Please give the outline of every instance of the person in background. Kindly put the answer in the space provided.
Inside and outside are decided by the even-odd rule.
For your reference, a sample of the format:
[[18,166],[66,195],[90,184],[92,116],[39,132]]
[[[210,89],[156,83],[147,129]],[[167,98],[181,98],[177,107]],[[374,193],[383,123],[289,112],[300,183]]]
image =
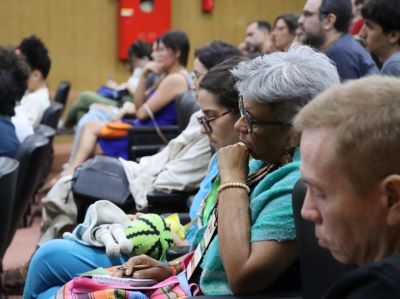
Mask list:
[[[83,92],[74,104],[67,116],[65,127],[75,125],[75,119],[79,120],[76,126],[74,139],[68,163],[74,159],[82,131],[86,124],[93,121],[107,122],[113,120],[120,120],[125,114],[134,112],[134,104],[130,101],[126,101],[121,108],[116,108],[117,102],[113,100],[107,99],[93,92]],[[121,86],[126,88],[133,97],[139,81],[143,69],[147,63],[151,61],[151,50],[148,44],[143,41],[137,41],[128,49],[129,59],[129,67],[132,72],[132,75],[127,82],[121,84]],[[82,115],[89,105],[89,111]],[[65,167],[69,167],[67,163]]]
[[362,15],[365,20],[365,23],[360,32],[360,36],[365,46],[371,54],[374,54],[382,65],[381,70],[382,75],[400,76],[400,0],[393,0],[389,1],[381,0],[369,0],[362,9]]
[[335,62],[341,79],[343,81],[351,79],[356,79],[368,75],[380,73],[370,54],[348,33],[349,29],[349,25],[352,17],[352,9],[350,0],[307,0],[304,6],[303,14],[298,20],[300,40],[303,44],[312,46],[325,54]]
[[[123,104],[128,106],[119,109],[116,107],[118,102],[114,100],[106,98],[94,92],[83,92],[77,99],[68,113],[64,125],[66,128],[70,128],[74,126],[78,123],[76,130],[77,137],[75,139],[79,140],[80,132],[85,123],[91,120],[110,121],[113,117],[118,120],[124,112],[129,112],[133,111],[131,105]],[[140,40],[133,43],[128,50],[128,69],[132,74],[127,81],[119,85],[116,84],[113,80],[109,80],[106,85],[112,88],[126,89],[133,98],[142,72],[146,64],[151,61],[152,52],[149,44],[141,40]],[[132,102],[130,97],[129,101],[122,99],[124,102],[128,103]],[[82,117],[84,117],[83,121],[79,122]]]
[[[189,41],[186,33],[179,31],[169,31],[160,37],[159,46],[159,61],[148,62],[144,68],[137,87],[134,98],[135,114],[136,119],[132,121],[128,120],[124,121],[136,126],[153,126],[153,121],[150,117],[150,113],[152,113],[157,124],[161,126],[176,124],[176,111],[175,98],[191,88],[191,80],[186,69],[189,51]],[[86,124],[84,127],[77,147],[76,154],[69,163],[68,166],[60,175],[61,176],[72,174],[75,168],[88,159],[95,152],[100,130],[106,129],[107,122],[97,121],[93,121]],[[103,133],[99,141],[102,150],[106,155],[117,156],[127,159],[128,153],[128,140],[127,136],[120,138],[106,138]],[[146,91],[146,82],[152,73],[161,73],[165,74],[157,84]]]
[[273,28],[272,35],[273,40],[275,49],[279,51],[287,51],[287,50],[293,42],[295,38],[295,34],[297,27],[297,23],[300,16],[294,13],[288,13],[279,16],[275,19]]
[[230,44],[226,43],[222,41],[214,41],[209,44],[201,48],[195,50],[195,58],[193,64],[193,71],[194,87],[197,92],[199,88],[199,83],[206,73],[214,66],[226,59],[233,56],[240,56],[242,55],[239,49]]
[[26,94],[22,98],[20,101],[20,105],[15,108],[17,117],[19,113],[22,114],[26,117],[30,124],[34,127],[38,126],[46,109],[50,106],[50,98],[46,80],[48,76],[51,66],[51,60],[48,54],[48,51],[42,40],[33,35],[23,40],[17,48],[17,54],[21,54],[25,56],[31,69],[31,72],[29,76]]
[[354,38],[358,39],[359,37],[359,33],[364,24],[364,20],[361,14],[361,10],[364,4],[364,0],[351,0],[353,17],[350,24],[350,30],[349,28],[350,33]]
[[305,107],[295,119],[295,127],[302,133],[301,142],[301,176],[308,187],[301,213],[304,219],[315,222],[315,232],[319,245],[330,250],[335,259],[344,264],[355,264],[360,267],[346,273],[328,292],[323,298],[329,299],[344,298],[400,298],[400,116],[400,79],[380,76],[372,76],[334,87],[319,95]]
[[243,54],[250,57],[254,57],[262,54],[266,54],[270,53],[274,51],[271,32],[272,30],[271,26],[269,22],[264,20],[259,20],[250,23],[246,29],[245,35],[245,39],[243,43],[241,43],[239,47]]
[[1,46],[0,49],[0,156],[15,157],[20,144],[16,134],[15,128],[10,119],[14,114],[14,108],[17,100],[19,100],[23,95],[27,86],[27,81],[30,73],[30,69],[24,58],[15,54],[15,49]]

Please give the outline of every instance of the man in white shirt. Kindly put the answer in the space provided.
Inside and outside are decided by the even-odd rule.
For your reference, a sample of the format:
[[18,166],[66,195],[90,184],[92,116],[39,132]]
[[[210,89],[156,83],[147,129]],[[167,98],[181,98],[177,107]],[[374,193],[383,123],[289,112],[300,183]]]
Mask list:
[[20,106],[15,110],[18,110],[17,116],[24,115],[32,126],[36,127],[40,122],[46,109],[50,106],[50,98],[46,80],[50,70],[51,62],[47,49],[41,40],[34,35],[23,40],[17,49],[18,52],[26,57],[27,61],[31,68],[31,73],[29,77],[27,90],[20,102]]

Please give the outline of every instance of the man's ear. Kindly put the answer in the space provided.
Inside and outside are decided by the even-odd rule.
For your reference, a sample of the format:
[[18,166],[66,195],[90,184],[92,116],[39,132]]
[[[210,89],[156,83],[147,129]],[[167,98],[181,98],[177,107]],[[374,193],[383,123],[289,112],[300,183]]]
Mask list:
[[32,77],[36,79],[43,79],[43,77],[41,71],[40,71],[37,69],[33,69],[31,72]]
[[400,40],[400,32],[398,31],[390,31],[387,35],[389,39],[389,42],[393,45],[398,45]]
[[326,15],[322,21],[322,26],[324,30],[325,31],[329,31],[333,29],[336,22],[337,18],[335,14],[329,13],[331,14]]
[[395,225],[400,224],[400,175],[394,174],[386,177],[381,183],[381,190],[384,196],[383,197],[384,202],[383,203],[388,212],[387,215],[387,221],[388,225]]

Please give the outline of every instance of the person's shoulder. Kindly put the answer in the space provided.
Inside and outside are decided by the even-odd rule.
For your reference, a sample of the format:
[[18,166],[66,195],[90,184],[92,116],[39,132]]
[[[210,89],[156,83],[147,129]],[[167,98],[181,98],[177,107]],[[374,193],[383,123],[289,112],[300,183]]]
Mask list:
[[175,83],[181,84],[182,82],[186,84],[186,74],[183,72],[176,72],[174,73],[168,74],[163,80],[164,83],[172,84]]
[[342,277],[338,282],[328,293],[324,298],[328,299],[333,298],[395,298],[400,298],[400,254],[397,254],[382,261],[363,267],[351,271]]
[[389,58],[383,65],[381,71],[382,74],[385,75],[400,76],[400,52],[396,52],[396,53],[389,57]]

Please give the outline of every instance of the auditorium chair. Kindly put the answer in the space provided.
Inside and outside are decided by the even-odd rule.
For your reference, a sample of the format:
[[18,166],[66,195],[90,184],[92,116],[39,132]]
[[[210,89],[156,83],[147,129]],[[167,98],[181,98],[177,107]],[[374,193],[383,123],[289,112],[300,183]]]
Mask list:
[[56,130],[58,125],[58,123],[61,117],[62,112],[64,108],[63,104],[56,102],[52,102],[48,108],[45,111],[43,115],[42,119],[40,123],[48,126]]
[[67,102],[70,89],[71,85],[69,81],[63,80],[65,81],[62,81],[58,84],[56,92],[54,97],[54,101],[63,105],[63,110],[65,107]]
[[14,159],[6,157],[0,157],[0,193],[2,194],[1,198],[0,215],[0,274],[2,271],[2,261],[6,250],[8,246],[8,236],[11,222],[12,218],[12,213],[14,205],[19,162]]
[[45,136],[38,134],[34,134],[27,137],[21,144],[15,158],[19,161],[19,168],[17,182],[17,188],[15,201],[12,216],[8,238],[8,242],[11,242],[17,228],[23,222],[25,214],[33,200],[35,194],[41,181],[41,175],[43,172],[44,162],[48,157],[49,140]]

